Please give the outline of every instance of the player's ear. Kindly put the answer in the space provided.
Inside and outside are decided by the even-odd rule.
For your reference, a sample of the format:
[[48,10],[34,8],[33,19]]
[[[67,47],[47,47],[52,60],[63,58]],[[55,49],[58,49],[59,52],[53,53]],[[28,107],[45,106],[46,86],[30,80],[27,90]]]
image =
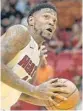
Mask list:
[[31,26],[35,25],[34,24],[34,17],[32,16],[30,16],[28,20],[28,24]]

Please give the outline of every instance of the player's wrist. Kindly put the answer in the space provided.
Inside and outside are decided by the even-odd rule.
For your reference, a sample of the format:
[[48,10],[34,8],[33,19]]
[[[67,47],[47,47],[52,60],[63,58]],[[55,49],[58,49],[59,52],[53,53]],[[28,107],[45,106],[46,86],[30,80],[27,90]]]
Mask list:
[[34,91],[34,95],[36,98],[40,98],[38,96],[38,86],[35,86]]
[[41,91],[39,90],[39,86],[35,86],[34,92],[34,96],[39,99],[42,99],[41,95]]
[[38,98],[38,94],[37,96],[38,92],[37,94],[38,90],[37,86],[33,86],[33,84],[30,91],[32,93],[33,97],[34,97]]

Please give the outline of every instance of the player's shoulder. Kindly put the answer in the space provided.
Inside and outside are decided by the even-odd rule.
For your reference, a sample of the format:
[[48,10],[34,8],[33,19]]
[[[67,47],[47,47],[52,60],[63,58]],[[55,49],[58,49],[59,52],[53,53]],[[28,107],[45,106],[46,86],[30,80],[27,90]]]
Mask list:
[[20,28],[26,30],[27,30],[27,27],[21,24],[17,24],[15,25],[11,25],[13,26],[9,27],[9,29],[12,28]]
[[16,27],[22,31],[28,32],[28,28],[26,26],[19,24],[13,26],[11,27]]
[[14,25],[10,27],[9,27],[7,31],[11,31],[15,32],[19,34],[20,33],[24,33],[22,34],[26,33],[25,34],[27,33],[28,35],[28,28],[23,25],[19,24],[15,25]]
[[6,37],[7,35],[15,38],[19,38],[21,40],[26,40],[26,39],[30,40],[30,35],[28,31],[28,28],[23,25],[20,24],[14,25],[8,28],[6,32]]

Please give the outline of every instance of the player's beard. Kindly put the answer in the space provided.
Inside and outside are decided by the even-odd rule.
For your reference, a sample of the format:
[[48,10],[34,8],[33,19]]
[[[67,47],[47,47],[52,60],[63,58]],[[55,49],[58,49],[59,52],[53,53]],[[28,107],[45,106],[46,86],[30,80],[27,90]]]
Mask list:
[[42,31],[41,30],[40,35],[44,40],[49,41],[51,38],[51,34],[50,33],[45,31]]
[[46,30],[45,29],[43,30],[40,29],[40,30],[36,28],[36,25],[34,25],[34,30],[36,34],[37,34],[41,37],[46,41],[49,41],[51,38],[51,33],[50,33]]

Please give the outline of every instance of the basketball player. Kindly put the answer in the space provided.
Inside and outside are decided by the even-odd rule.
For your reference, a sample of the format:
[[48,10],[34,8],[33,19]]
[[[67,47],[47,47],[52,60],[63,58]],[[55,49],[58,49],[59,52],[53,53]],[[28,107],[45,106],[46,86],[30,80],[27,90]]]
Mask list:
[[34,75],[36,74],[36,70],[41,61],[43,57],[46,53],[48,51],[44,48],[45,47],[41,48],[42,43],[47,40],[50,40],[56,29],[57,19],[57,13],[55,7],[50,4],[42,4],[34,7],[30,12],[27,21],[28,19],[28,30],[25,26],[21,25],[17,25],[11,26],[1,38],[2,39],[1,43],[2,43],[1,51],[2,49],[1,56],[2,54],[1,61],[1,74],[2,72],[1,79],[1,95],[1,101],[2,109],[9,109],[19,98],[24,101],[29,102],[36,105],[45,106],[45,104],[43,100],[48,100],[55,104],[55,103],[52,98],[54,96],[59,98],[60,99],[66,100],[66,98],[60,95],[55,93],[56,92],[58,92],[69,93],[64,84],[61,84],[56,81],[58,81],[57,77],[56,79],[52,79],[40,85],[36,86],[33,85],[29,83],[29,81],[32,77],[32,80],[34,80]]

